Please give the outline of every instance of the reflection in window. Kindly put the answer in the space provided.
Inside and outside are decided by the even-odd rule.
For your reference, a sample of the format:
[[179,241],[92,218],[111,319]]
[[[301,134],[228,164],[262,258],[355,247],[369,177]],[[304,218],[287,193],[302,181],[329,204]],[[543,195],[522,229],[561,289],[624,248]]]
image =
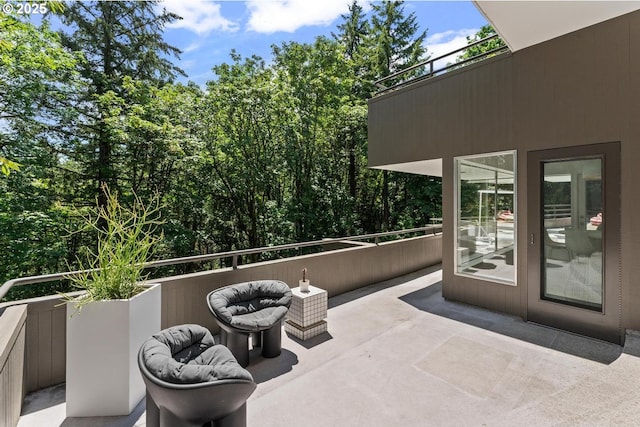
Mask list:
[[455,160],[457,178],[456,197],[457,202],[456,217],[456,273],[508,283],[515,284],[515,264],[514,266],[516,205],[515,184],[515,151],[481,156],[460,157]]
[[543,163],[544,182],[542,190],[543,209],[541,213],[543,219],[542,228],[544,235],[543,291],[542,298],[568,304],[600,311],[602,307],[603,273],[603,235],[606,219],[603,200],[602,161],[601,157],[591,159],[575,159],[547,162]]

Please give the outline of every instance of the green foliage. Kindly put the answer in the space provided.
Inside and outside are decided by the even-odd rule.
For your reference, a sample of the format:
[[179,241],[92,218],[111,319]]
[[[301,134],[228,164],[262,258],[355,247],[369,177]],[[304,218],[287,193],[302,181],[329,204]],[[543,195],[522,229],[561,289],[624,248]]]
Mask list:
[[68,301],[75,301],[78,310],[91,301],[129,299],[144,290],[141,281],[145,280],[144,265],[150,258],[154,245],[161,239],[155,232],[160,222],[158,218],[159,207],[157,203],[146,207],[136,195],[132,207],[125,206],[118,200],[118,194],[105,186],[101,189],[105,192],[107,202],[105,206],[98,205],[86,219],[86,229],[97,233],[97,249],[88,251],[84,260],[78,258],[78,266],[83,272],[69,278],[74,287],[87,292],[76,298],[67,297]]
[[[0,130],[0,157],[21,164],[20,171],[0,180],[0,268],[0,280],[66,270],[107,266],[103,232],[109,232],[110,198],[116,197],[122,225],[141,206],[153,206],[149,218],[161,213],[163,220],[151,236],[156,258],[169,258],[426,225],[430,217],[440,217],[441,179],[386,172],[367,168],[367,102],[376,79],[425,59],[423,44],[426,33],[418,30],[413,14],[404,14],[402,1],[375,3],[371,20],[354,0],[332,38],[320,37],[311,43],[282,43],[272,48],[272,58],[244,57],[232,52],[230,62],[214,67],[215,77],[205,87],[170,83],[181,71],[168,60],[179,51],[162,41],[163,27],[179,17],[157,11],[155,2],[66,2],[62,20],[68,25],[60,35],[21,21],[10,22],[10,48],[0,48],[0,111],[13,115]],[[112,266],[102,269],[104,283],[122,282],[135,289],[135,274],[128,266],[140,264],[133,259],[135,251],[123,244],[110,245],[123,249]],[[155,276],[185,273],[212,266],[187,264],[152,271]],[[92,226],[68,235],[89,215]],[[16,296],[35,296],[34,288],[24,286]],[[251,262],[285,255],[275,253],[252,257]],[[114,194],[98,191],[106,183]],[[81,281],[94,283],[94,276],[86,275]],[[97,209],[90,214],[97,193]],[[33,43],[20,43],[33,36]]]
[[366,100],[374,90],[373,84],[374,80],[374,71],[370,65],[371,49],[371,24],[366,18],[362,7],[354,0],[349,6],[349,14],[340,15],[344,23],[337,25],[338,33],[332,33],[333,37],[338,43],[343,52],[351,68],[351,76],[352,80],[351,97],[355,100]]
[[[472,58],[500,47],[507,46],[500,36],[486,42],[468,48],[455,60],[458,62]],[[467,36],[467,44],[471,44],[497,33],[491,25],[484,25],[473,37]]]
[[[0,159],[2,173],[8,176],[0,181],[0,234],[0,282],[22,276],[50,273],[66,270],[68,249],[64,234],[73,216],[57,199],[57,181],[54,176],[59,160],[55,151],[51,149],[53,142],[59,135],[55,129],[66,113],[65,105],[81,85],[74,70],[82,55],[66,51],[61,45],[59,38],[45,22],[38,27],[16,15],[0,14],[0,31],[2,38],[0,45]],[[36,296],[32,286],[15,287],[9,297],[16,298]],[[8,175],[10,171],[19,168],[21,173]]]
[[[39,168],[28,162],[20,172],[0,181],[0,245],[3,249],[0,253],[0,282],[23,276],[36,275],[66,271],[69,252],[81,241],[77,235],[74,239],[67,238],[67,229],[74,227],[77,217],[75,210],[71,210],[56,202],[52,187],[53,181],[43,177],[37,178],[40,173]],[[40,296],[34,285],[14,287],[6,297],[8,299],[19,299]],[[69,285],[65,282],[54,285],[63,290]],[[44,289],[53,285],[47,284],[40,287]],[[48,290],[45,295],[53,291]]]
[[[153,88],[159,88],[184,72],[171,62],[171,57],[177,56],[181,51],[162,40],[165,26],[179,19],[177,15],[157,9],[158,1],[84,1],[80,2],[68,2],[60,20],[67,26],[60,33],[63,45],[70,50],[82,52],[86,60],[78,64],[77,70],[86,82],[84,90],[77,93],[77,99],[72,106],[77,117],[67,136],[64,153],[73,167],[69,168],[72,172],[64,175],[64,180],[75,184],[68,187],[75,197],[87,200],[98,194],[100,206],[107,204],[104,194],[98,190],[103,183],[114,189],[120,188],[119,177],[128,176],[129,158],[132,145],[139,149],[148,124],[144,122],[146,111],[141,107],[145,97],[152,96]],[[117,122],[122,113],[130,120],[122,126]],[[131,129],[135,129],[136,137],[131,137],[126,133]],[[130,187],[130,183],[124,182],[124,188]]]
[[67,2],[67,6],[62,14],[62,21],[72,32],[61,31],[63,44],[75,51],[82,51],[87,59],[82,65],[82,73],[85,78],[89,79],[99,95],[109,90],[115,90],[119,88],[125,76],[129,76],[159,84],[170,81],[178,74],[184,74],[182,70],[171,63],[170,58],[181,53],[178,49],[166,43],[162,36],[165,26],[182,18],[165,10],[158,12],[156,8],[158,0],[140,2],[136,1],[97,1]]
[[[405,15],[402,1],[396,0],[392,1],[386,0],[379,3],[372,3],[373,10],[371,40],[374,47],[374,65],[377,78],[381,78],[405,69],[422,61],[428,59],[424,45],[427,31],[419,33],[415,13]],[[410,77],[421,72],[418,68],[402,78]],[[392,80],[387,84],[393,84]]]
[[48,0],[44,3],[46,3],[47,10],[54,14],[60,14],[64,12],[66,7],[64,1],[52,0]]
[[3,175],[8,176],[9,176],[12,170],[14,171],[18,171],[20,167],[20,164],[9,160],[3,157],[0,157],[0,171]]
[[21,20],[19,15],[0,14],[0,83],[0,168],[3,175],[8,176],[11,171],[17,171],[23,162],[22,157],[31,157],[31,147],[45,145],[44,135],[52,136],[54,125],[65,112],[60,103],[76,88],[74,68],[80,56],[62,49],[58,36],[50,30],[46,22],[37,27],[27,21]]

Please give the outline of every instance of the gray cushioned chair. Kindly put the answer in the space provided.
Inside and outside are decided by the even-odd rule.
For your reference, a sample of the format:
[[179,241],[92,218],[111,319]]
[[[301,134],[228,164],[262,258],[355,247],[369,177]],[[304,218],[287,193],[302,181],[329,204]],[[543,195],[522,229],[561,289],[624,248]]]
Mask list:
[[182,325],[166,329],[154,335],[143,344],[138,354],[138,364],[147,389],[146,402],[146,426],[193,426],[212,425],[218,427],[246,427],[246,401],[256,388],[251,374],[239,365],[227,347],[215,344],[211,333],[204,327],[197,325]]
[[221,338],[222,344],[228,347],[241,365],[245,368],[249,363],[249,354],[248,339],[251,334],[254,338],[254,346],[262,346],[262,356],[269,358],[276,357],[281,354],[281,333],[282,325],[291,304],[292,292],[286,283],[275,280],[262,280],[236,284],[215,290],[208,294],[207,301],[210,310],[221,329]]

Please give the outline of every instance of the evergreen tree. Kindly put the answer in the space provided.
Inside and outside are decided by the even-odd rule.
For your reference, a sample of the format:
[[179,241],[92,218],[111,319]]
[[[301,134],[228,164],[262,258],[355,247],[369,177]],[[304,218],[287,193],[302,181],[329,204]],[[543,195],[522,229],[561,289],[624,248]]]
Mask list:
[[118,159],[129,155],[122,141],[118,140],[108,122],[120,111],[111,109],[114,97],[120,97],[127,103],[128,92],[124,86],[125,77],[157,86],[169,81],[183,72],[171,63],[168,57],[178,55],[180,51],[163,40],[162,35],[165,25],[181,18],[167,11],[157,12],[157,1],[85,1],[68,3],[61,20],[70,31],[61,33],[63,44],[72,50],[82,52],[86,59],[80,66],[80,74],[88,83],[87,90],[83,93],[77,106],[81,120],[73,137],[68,139],[72,145],[68,147],[69,162],[82,172],[86,195],[97,192],[100,206],[105,206],[106,196],[100,189],[105,184],[114,191],[118,188],[117,179],[124,176],[117,171]]
[[[429,216],[440,216],[440,179],[378,171],[367,167],[367,99],[371,96],[373,80],[422,59],[424,34],[419,34],[412,16],[405,17],[400,2],[383,2],[373,14],[378,25],[372,26],[355,0],[333,38],[319,37],[313,44],[287,43],[274,47],[272,61],[232,54],[232,64],[215,67],[216,77],[204,91],[195,85],[164,84],[181,72],[168,60],[179,51],[162,41],[163,26],[178,17],[154,8],[154,2],[68,2],[65,35],[23,24],[7,27],[0,18],[0,166],[11,167],[7,159],[21,164],[20,172],[0,179],[0,244],[8,250],[0,254],[0,277],[5,279],[72,268],[77,255],[95,244],[92,234],[69,233],[85,206],[93,205],[99,183],[107,182],[127,202],[131,189],[144,198],[160,192],[164,207],[164,236],[157,253],[160,259],[352,234],[425,225]],[[189,272],[204,265],[187,264],[155,272],[164,276]],[[260,259],[277,256],[266,252]]]
[[[380,3],[373,3],[372,29],[370,40],[374,52],[372,65],[376,79],[383,78],[417,64],[426,59],[426,49],[423,44],[428,31],[418,32],[418,27],[414,13],[405,15],[402,1],[392,1],[386,0]],[[391,174],[385,170],[382,174],[382,226],[386,229],[391,229],[391,198],[404,194],[402,182],[407,178],[401,175]],[[406,75],[386,82],[385,86],[391,86],[402,79],[406,79],[419,73],[420,69],[415,69]]]
[[358,4],[357,0],[354,0],[349,6],[349,13],[340,15],[344,23],[337,25],[338,33],[332,33],[333,37],[344,47],[345,58],[355,61],[356,60],[359,49],[364,43],[370,31],[370,24],[365,18],[362,6]]
[[374,65],[377,78],[382,78],[412,66],[423,60],[427,59],[424,44],[427,32],[418,33],[418,27],[415,14],[404,15],[403,1],[392,1],[386,0],[380,3],[372,3],[373,11],[371,41],[374,47]]
[[372,50],[369,41],[371,34],[371,26],[358,2],[354,0],[349,6],[349,13],[341,15],[343,22],[337,26],[338,32],[332,34],[343,50],[344,56],[351,66],[352,79],[351,96],[341,107],[337,122],[337,151],[345,153],[348,160],[346,183],[348,192],[351,210],[354,216],[353,220],[347,222],[347,229],[350,234],[363,229],[374,230],[373,225],[364,220],[365,214],[369,205],[357,202],[364,199],[369,180],[380,172],[368,170],[366,166],[367,128],[367,114],[366,101],[374,91],[373,84],[375,77],[371,64]]
[[349,13],[341,15],[343,22],[337,26],[338,32],[332,34],[333,38],[342,46],[345,58],[350,62],[354,79],[353,80],[352,94],[357,100],[366,101],[373,92],[373,81],[375,80],[370,63],[371,50],[367,42],[369,36],[371,31],[370,23],[366,18],[362,7],[358,4],[357,0],[354,0],[349,6]]

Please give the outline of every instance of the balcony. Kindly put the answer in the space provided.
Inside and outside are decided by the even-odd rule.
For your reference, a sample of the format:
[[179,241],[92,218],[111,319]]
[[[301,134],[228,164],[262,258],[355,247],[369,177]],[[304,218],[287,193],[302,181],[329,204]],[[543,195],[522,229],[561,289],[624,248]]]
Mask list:
[[[303,343],[283,335],[283,354],[274,360],[255,358],[249,368],[258,384],[257,390],[248,401],[248,426],[402,425],[406,426],[521,425],[523,419],[530,425],[607,425],[615,420],[617,425],[635,425],[640,397],[634,378],[640,373],[639,340],[629,338],[625,348],[526,323],[519,319],[444,300],[441,295],[441,270],[436,266],[330,298],[329,333]],[[100,425],[143,426],[145,422],[143,403],[128,418],[64,419],[64,386],[57,386],[27,397],[19,426],[63,425],[68,426]]]
[[[206,294],[212,290],[233,283],[264,278],[280,279],[289,284],[297,283],[303,266],[310,271],[312,284],[327,290],[332,297],[373,283],[402,275],[440,262],[442,253],[440,227],[433,226],[399,232],[380,233],[372,235],[324,240],[195,257],[185,259],[154,262],[153,266],[226,258],[233,260],[233,267],[211,270],[153,280],[162,284],[162,327],[188,323],[197,323],[209,328],[214,334],[219,331],[206,306]],[[0,393],[3,397],[0,401],[0,425],[14,425],[19,415],[23,394],[45,389],[64,383],[66,376],[66,307],[60,305],[60,296],[53,296],[0,304]],[[238,258],[256,253],[308,247],[319,246],[323,250],[318,253],[243,265]],[[51,281],[67,274],[58,274],[10,281],[0,288],[0,294],[14,285]],[[406,237],[400,240],[381,241],[402,233]]]
[[[393,273],[393,277],[343,292],[331,292],[328,317],[329,333],[303,342],[283,334],[283,354],[276,359],[264,359],[254,354],[249,368],[259,386],[248,402],[248,426],[402,425],[406,426],[521,425],[524,419],[528,425],[636,425],[640,395],[635,379],[640,373],[640,338],[627,336],[625,348],[524,322],[521,319],[442,299],[442,275],[438,264],[406,274]],[[128,417],[90,418],[65,418],[64,383],[27,395],[18,426],[145,426],[144,402]],[[378,245],[350,248],[277,262],[280,270],[314,261],[335,274],[336,282],[343,281],[341,269],[335,267],[335,259],[340,258],[353,265],[361,254],[379,261],[375,248],[383,250],[388,267],[413,254],[429,263],[429,251],[439,249],[440,236],[423,236]],[[182,277],[182,284],[173,296],[174,305],[188,296],[189,281]],[[27,354],[33,350],[27,339]],[[247,270],[266,266],[246,266]],[[236,274],[244,274],[240,265]]]

